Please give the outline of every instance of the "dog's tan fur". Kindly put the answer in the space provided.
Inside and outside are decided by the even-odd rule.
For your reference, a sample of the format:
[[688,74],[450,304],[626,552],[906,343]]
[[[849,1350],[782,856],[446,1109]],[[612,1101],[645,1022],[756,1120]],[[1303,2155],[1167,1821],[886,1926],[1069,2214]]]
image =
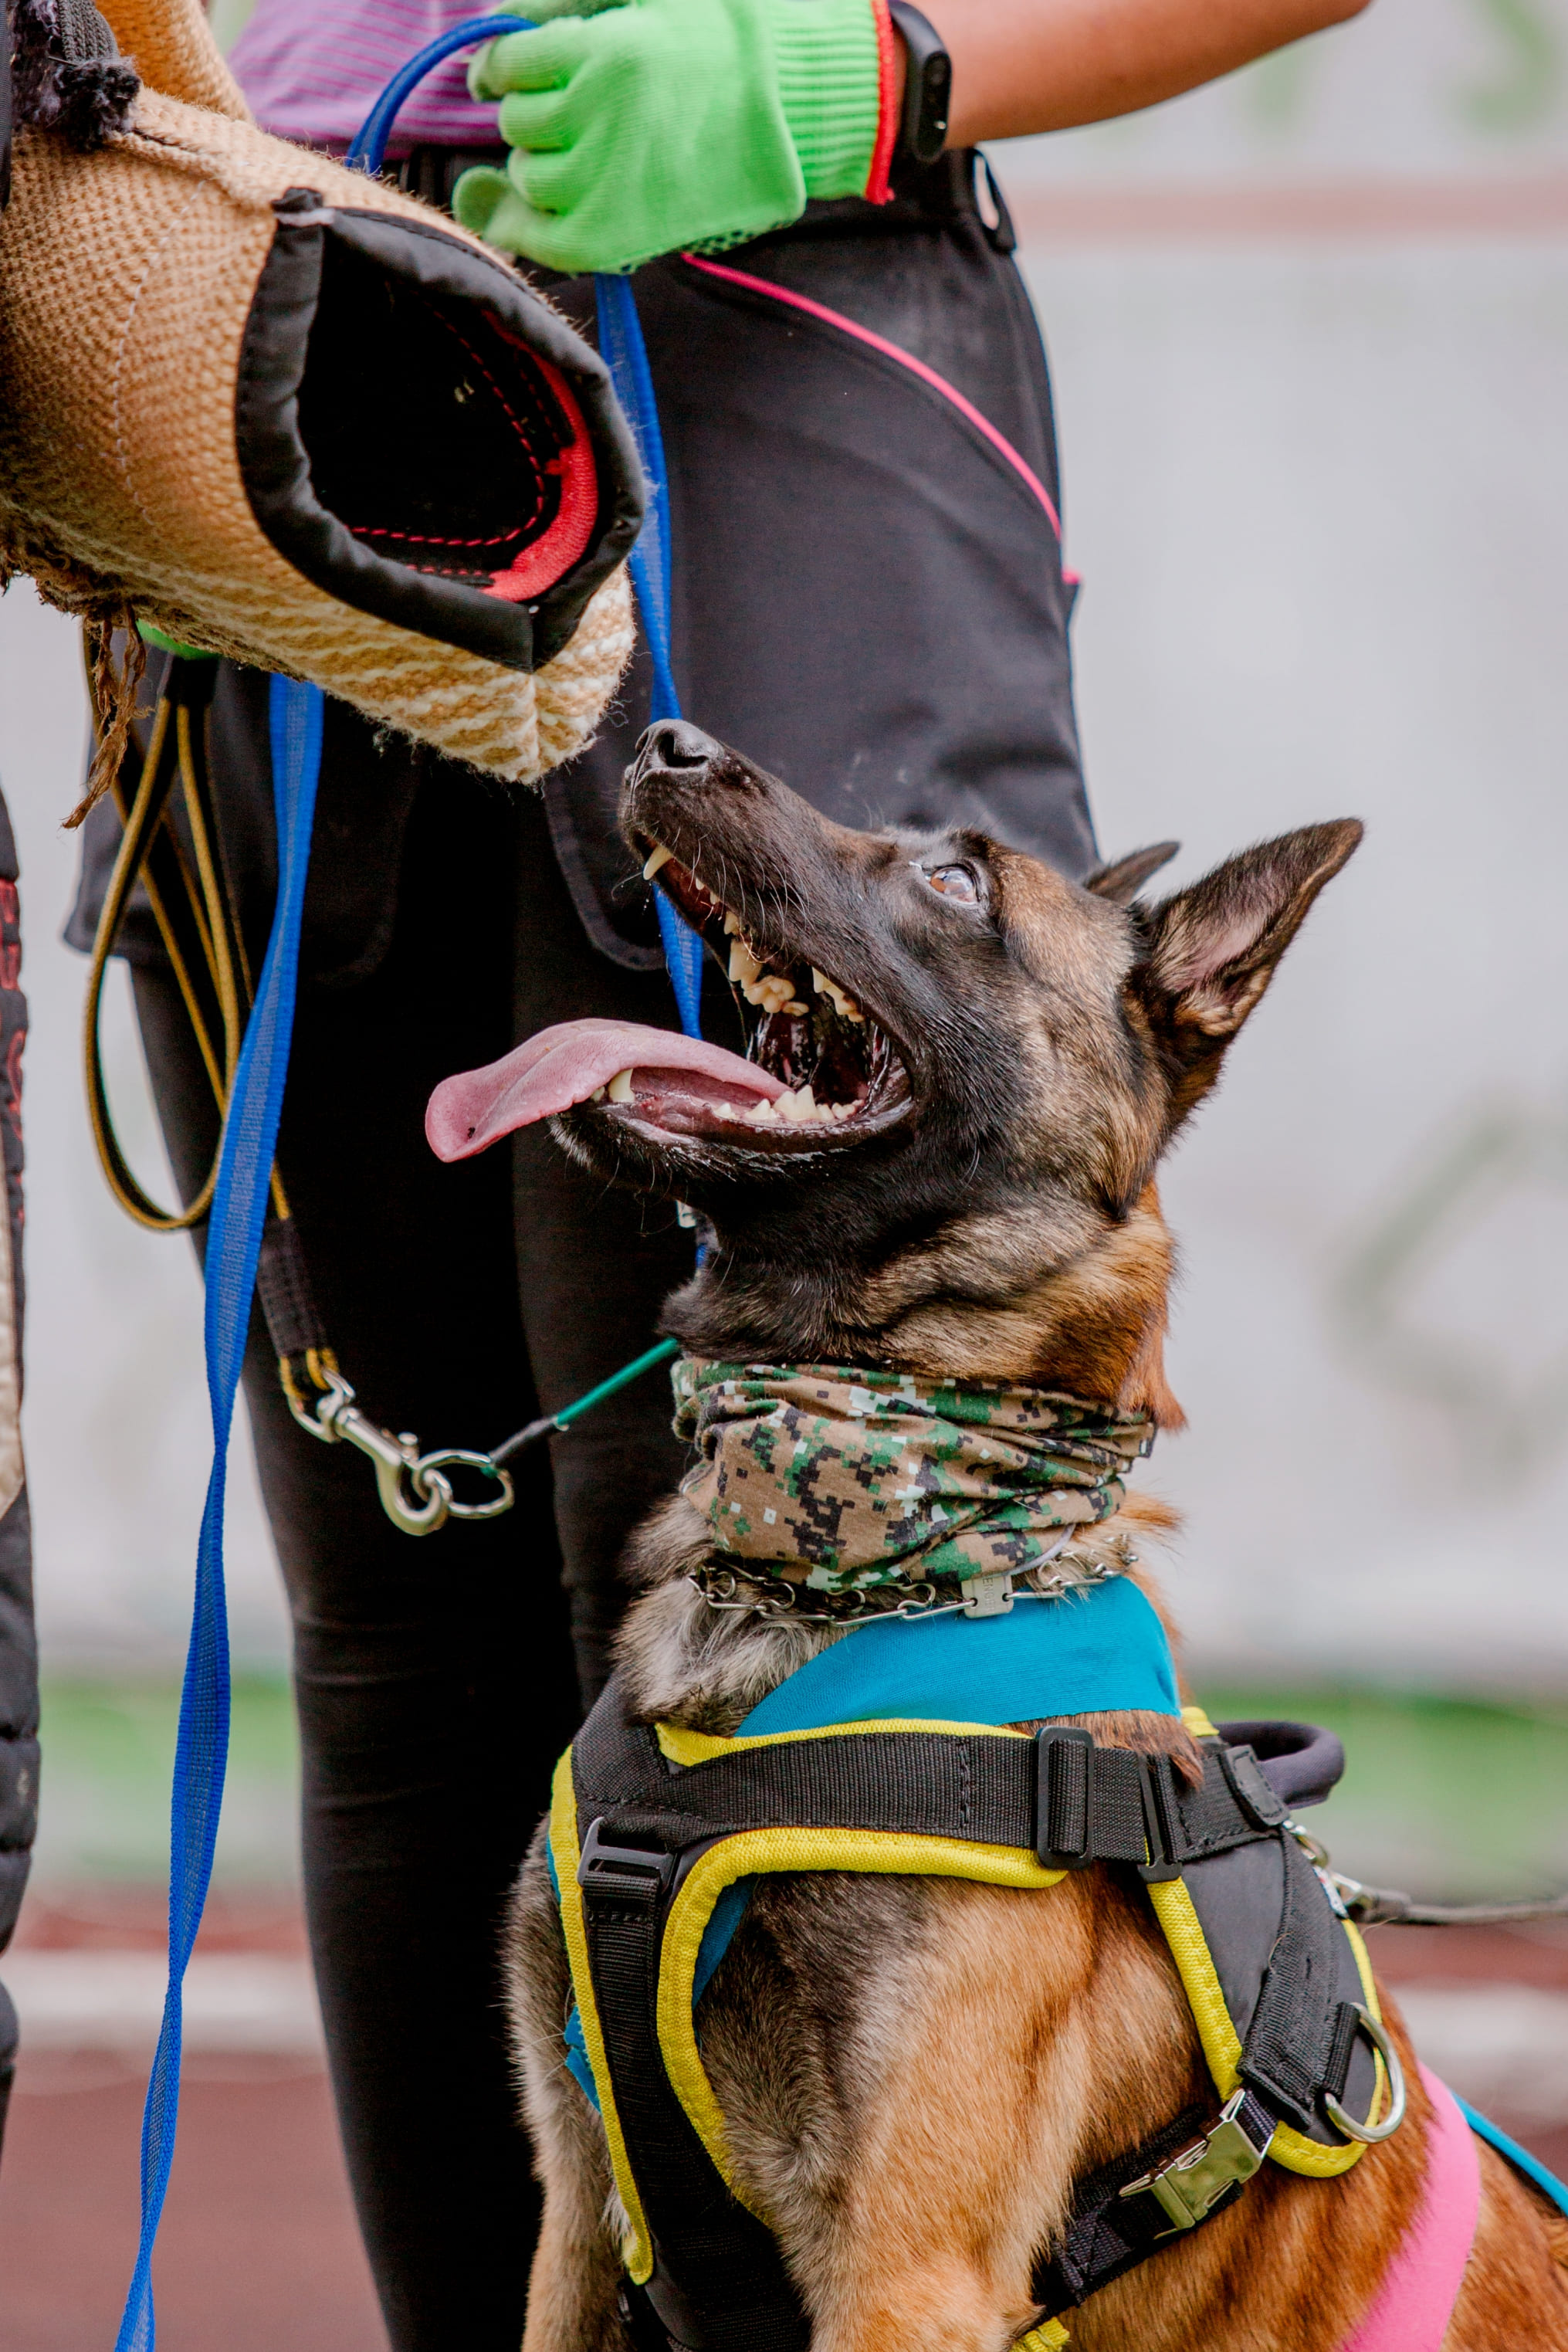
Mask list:
[[[1169,1954],[1141,1891],[1096,1868],[1036,1895],[948,1881],[825,1874],[762,1880],[703,2004],[703,2045],[739,2176],[769,2216],[811,2316],[813,2352],[1002,2352],[1037,2320],[1030,2270],[1068,2212],[1074,2182],[1213,2093]],[[1005,1134],[974,1144],[977,1180],[887,1241],[837,1264],[813,1303],[798,1267],[770,1293],[767,1196],[744,1249],[734,1239],[715,1154],[643,1151],[632,1176],[700,1200],[716,1229],[710,1268],[673,1304],[674,1327],[701,1351],[788,1357],[792,1333],[831,1330],[862,1360],[947,1378],[1026,1381],[1149,1411],[1165,1429],[1181,1426],[1161,1360],[1173,1254],[1152,1175],[1160,1150],[1205,1091],[1317,891],[1355,845],[1348,825],[1272,844],[1151,913],[1120,911],[1151,862],[1131,860],[1082,892],[1021,855],[983,844],[990,921],[1008,950],[982,966],[1017,1070]],[[1420,2201],[1429,2105],[1394,2003],[1383,1998],[1411,2084],[1409,2120],[1338,2180],[1312,2181],[1267,2165],[1237,2204],[1090,2301],[1070,2322],[1077,2352],[1338,2352],[1369,2303]],[[547,2196],[524,2352],[627,2352],[617,2308],[617,2210],[600,2125],[564,2068],[559,2030],[570,1993],[555,1906],[537,1846],[516,1903],[508,1952],[525,2101]],[[638,1586],[620,1653],[635,1710],[723,1733],[835,1633],[714,1612],[685,1580],[707,1556],[706,1522],[677,1496],[639,1531],[628,1564]],[[838,833],[742,762],[721,776],[731,803],[693,806],[689,760],[684,785],[633,772],[629,822],[698,865],[692,841],[718,823],[726,895],[760,935],[768,904],[814,905],[791,860],[852,876],[862,907],[881,875],[904,890],[882,843]],[[1484,2147],[1482,2220],[1444,2352],[1568,2352],[1568,2226]],[[873,919],[862,915],[802,949],[877,1007],[897,989],[856,946]],[[1159,1749],[1194,1769],[1188,1735],[1153,1716],[1083,1717],[1101,1742]],[[1138,1496],[1077,1548],[1096,1558],[1125,1534],[1141,1555],[1171,1524],[1164,1507]],[[563,1140],[605,1165],[604,1131],[563,1122]],[[888,935],[906,944],[900,900]]]

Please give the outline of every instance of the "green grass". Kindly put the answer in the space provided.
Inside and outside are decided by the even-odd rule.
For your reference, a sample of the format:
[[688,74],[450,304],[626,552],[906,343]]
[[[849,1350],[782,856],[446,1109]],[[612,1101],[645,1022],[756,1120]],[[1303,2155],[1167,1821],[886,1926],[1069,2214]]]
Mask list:
[[1397,1885],[1429,1899],[1530,1896],[1568,1889],[1568,1707],[1504,1706],[1458,1699],[1340,1688],[1230,1691],[1205,1686],[1202,1701],[1213,1719],[1281,1717],[1324,1725],[1343,1739],[1347,1759],[1344,1779],[1329,1803],[1307,1815],[1307,1823],[1331,1850],[1337,1866],[1369,1883]]
[[[180,1696],[175,1685],[78,1678],[47,1680],[43,1696],[40,1833],[37,1866],[42,1879],[159,1881],[167,1874],[170,1795]],[[297,1876],[298,1743],[291,1696],[284,1679],[244,1675],[234,1685],[229,1764],[214,1874],[221,1884],[278,1884]]]
[[[1371,1883],[1397,1885],[1431,1899],[1528,1895],[1568,1888],[1568,1708],[1502,1706],[1342,1687],[1236,1691],[1206,1685],[1203,1701],[1215,1718],[1276,1716],[1322,1723],[1343,1737],[1348,1759],[1345,1779],[1329,1804],[1308,1817],[1341,1868]],[[179,1696],[173,1685],[91,1680],[80,1675],[46,1685],[40,1878],[161,1881],[167,1867],[169,1795]],[[291,1698],[284,1680],[247,1675],[235,1682],[231,1759],[215,1875],[224,1885],[278,1885],[297,1876],[298,1748]]]

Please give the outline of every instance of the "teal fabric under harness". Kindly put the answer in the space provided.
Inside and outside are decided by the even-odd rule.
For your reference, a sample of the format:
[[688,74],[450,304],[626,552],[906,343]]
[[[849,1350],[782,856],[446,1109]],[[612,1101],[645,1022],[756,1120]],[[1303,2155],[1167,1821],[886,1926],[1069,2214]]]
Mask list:
[[[961,1612],[874,1618],[820,1653],[767,1696],[737,1727],[741,1737],[787,1733],[852,1722],[905,1720],[1002,1725],[1089,1712],[1145,1711],[1179,1717],[1180,1706],[1171,1650],[1157,1614],[1138,1586],[1118,1576],[1048,1599],[1017,1594],[1010,1613],[970,1619]],[[704,1934],[694,1982],[694,2004],[700,2000],[741,1923],[754,1882],[744,1878],[724,1891]],[[600,2104],[575,2004],[563,2029],[568,2067],[596,2107]]]

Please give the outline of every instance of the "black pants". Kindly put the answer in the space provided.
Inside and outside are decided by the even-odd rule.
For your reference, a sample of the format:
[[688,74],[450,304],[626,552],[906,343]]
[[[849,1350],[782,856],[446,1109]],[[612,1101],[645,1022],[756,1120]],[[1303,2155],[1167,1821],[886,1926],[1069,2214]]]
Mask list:
[[[549,1767],[603,1676],[624,1534],[681,1471],[662,1377],[641,1383],[519,1466],[517,1508],[505,1518],[413,1541],[383,1518],[365,1460],[314,1443],[290,1421],[259,1337],[246,1378],[265,1496],[290,1595],[304,1760],[306,1900],[340,2115],[361,2222],[396,2352],[514,2352],[522,2326],[536,2203],[505,2050],[497,1947],[505,1894],[547,1797]],[[423,1144],[422,1114],[433,1085],[551,1022],[593,1013],[674,1026],[647,905],[612,828],[616,775],[646,708],[636,666],[598,745],[538,795],[507,793],[329,709],[280,1160],[332,1342],[368,1412],[428,1444],[486,1444],[579,1393],[650,1344],[662,1297],[690,1271],[691,1244],[670,1213],[591,1182],[537,1129],[470,1163],[443,1168]],[[686,707],[841,818],[986,822],[1081,874],[1094,856],[1072,728],[1061,555],[1040,501],[945,400],[831,333],[666,264],[638,275],[671,461],[679,675]],[[732,256],[904,341],[995,418],[1053,493],[1055,455],[1043,359],[1016,273],[967,201],[967,173],[945,165],[884,219],[860,206],[813,207],[800,231]],[[255,958],[265,937],[274,884],[264,678],[223,666],[210,726],[225,856]],[[214,1148],[214,1109],[166,970],[133,919],[127,939],[153,1085],[179,1178],[190,1197]],[[99,819],[72,936],[85,944],[113,826]],[[707,1034],[729,1041],[723,994],[710,991]]]

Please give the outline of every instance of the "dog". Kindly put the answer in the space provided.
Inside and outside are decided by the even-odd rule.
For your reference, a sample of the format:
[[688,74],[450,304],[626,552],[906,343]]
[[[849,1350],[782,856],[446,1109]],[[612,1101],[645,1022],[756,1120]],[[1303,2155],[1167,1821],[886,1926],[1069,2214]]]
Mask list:
[[[1026,1384],[1181,1427],[1162,1360],[1173,1253],[1155,1181],[1158,1160],[1204,1098],[1315,898],[1361,840],[1355,821],[1312,825],[1249,849],[1155,905],[1138,895],[1175,844],[1103,867],[1082,887],[979,833],[847,832],[695,728],[666,721],[646,733],[622,793],[625,837],[729,968],[753,1030],[745,1056],[664,1033],[572,1023],[441,1090],[431,1114],[435,1148],[455,1158],[537,1118],[580,1163],[610,1181],[689,1204],[706,1251],[664,1318],[689,1355],[735,1364],[861,1366],[935,1381]],[[822,1874],[763,1878],[702,2006],[702,2048],[745,2199],[767,2218],[809,2315],[812,2352],[1006,2352],[1041,2320],[1033,2266],[1066,2224],[1075,2184],[1213,2093],[1171,1957],[1134,1884],[1094,1866],[1040,1895],[947,1878]],[[1334,2352],[1350,2344],[1420,2213],[1435,2110],[1391,2001],[1383,2011],[1410,2086],[1404,2126],[1338,2179],[1306,2179],[1266,2163],[1241,2198],[1070,2315],[1075,2352]],[[617,2203],[601,2123],[562,2063],[569,1964],[540,1834],[520,1876],[506,1944],[513,2032],[545,2197],[524,2352],[628,2352]],[[722,1736],[843,1629],[711,1600],[737,1589],[707,1520],[683,1492],[634,1535],[619,1668],[631,1716]],[[1479,2146],[1480,2211],[1444,2352],[1568,2347],[1568,2224],[1488,2146]],[[1159,1504],[1129,1493],[1111,1518],[1071,1531],[1080,1570],[1127,1574],[1163,1606],[1138,1558],[1173,1522]],[[1073,1718],[1101,1746],[1166,1757],[1191,1782],[1204,1770],[1194,1736],[1169,1714],[1104,1712]]]

